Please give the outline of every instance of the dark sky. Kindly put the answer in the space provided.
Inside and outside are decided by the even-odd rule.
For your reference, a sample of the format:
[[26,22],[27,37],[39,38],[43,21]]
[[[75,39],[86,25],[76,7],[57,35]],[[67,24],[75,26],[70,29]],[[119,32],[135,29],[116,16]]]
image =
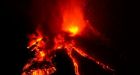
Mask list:
[[[131,65],[127,65],[132,62],[129,54],[131,53],[128,46],[130,45],[129,42],[128,31],[125,19],[125,7],[124,9],[125,4],[120,0],[88,0],[87,5],[85,8],[85,12],[86,16],[90,21],[93,26],[97,28],[100,32],[109,38],[112,44],[108,46],[110,47],[106,47],[106,45],[103,45],[97,41],[93,40],[90,37],[90,40],[85,40],[85,38],[81,39],[85,41],[82,42],[88,44],[84,44],[87,49],[95,49],[95,52],[93,52],[89,50],[89,52],[91,52],[91,55],[94,55],[104,61],[110,64],[115,68],[117,72],[116,74],[121,75],[121,74],[126,75],[131,74],[132,72],[131,68],[130,70]],[[4,75],[7,75],[7,73],[11,75],[20,75],[20,72],[24,64],[28,59],[29,55],[28,51],[26,49],[26,45],[27,41],[26,34],[29,33],[33,32],[35,27],[33,24],[32,16],[29,15],[30,12],[32,7],[32,1],[30,0],[5,0],[1,7],[2,7],[2,10],[0,15],[2,19],[1,22],[1,29],[2,35],[1,33],[2,40],[1,38],[2,43],[1,52],[1,59],[4,61],[1,61],[4,65]],[[84,71],[84,68],[89,68],[89,72],[87,69],[86,71],[92,74],[92,70],[95,70],[95,75],[99,75],[97,74],[101,72],[97,70],[99,69],[93,68],[94,67],[96,67],[94,63],[91,63],[91,61],[85,59],[81,59],[81,61],[85,60],[86,61],[91,65],[81,63],[82,66],[84,64],[83,69]],[[89,75],[93,75],[91,74],[86,74],[86,72],[82,74]],[[104,74],[98,74],[101,75],[107,75],[103,73]],[[62,59],[61,57],[60,55],[60,59]],[[92,64],[93,66],[92,68],[91,66]],[[55,3],[56,0],[54,0]],[[95,47],[97,48],[92,48]]]

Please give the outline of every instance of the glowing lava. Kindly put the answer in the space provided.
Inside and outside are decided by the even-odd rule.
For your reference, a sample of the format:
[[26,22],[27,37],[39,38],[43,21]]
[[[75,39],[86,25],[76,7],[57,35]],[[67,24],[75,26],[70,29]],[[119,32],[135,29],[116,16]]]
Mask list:
[[79,29],[77,26],[73,26],[69,28],[69,32],[71,33],[71,36],[73,36],[77,34]]
[[83,31],[86,25],[85,23],[82,7],[82,3],[80,3],[84,1],[82,0],[80,2],[77,0],[67,0],[66,4],[61,4],[60,7],[61,12],[63,20],[62,27],[62,29],[63,31],[71,33],[71,34],[69,35],[74,36],[81,33],[81,31]]
[[[22,75],[49,75],[55,72],[56,70],[56,69],[53,64],[52,61],[52,57],[54,56],[50,56],[50,50],[47,50],[46,47],[46,42],[42,39],[47,39],[47,37],[43,37],[42,33],[39,31],[37,31],[37,35],[33,34],[29,36],[29,40],[30,38],[28,45],[28,47],[27,48],[33,52],[35,53],[33,58],[29,60],[23,68],[23,72]],[[43,66],[38,66],[41,65]]]
[[[66,36],[62,34],[58,34],[54,39],[54,47],[50,49],[47,49],[47,42],[44,40],[46,36],[43,37],[43,34],[42,37],[38,37],[41,35],[39,33],[38,36],[31,35],[35,38],[30,37],[30,39],[29,46],[27,48],[30,50],[35,52],[35,54],[33,58],[29,60],[25,66],[24,66],[22,75],[50,75],[54,73],[56,71],[57,71],[53,62],[52,61],[53,58],[55,58],[55,54],[54,54],[56,51],[61,49],[62,50],[66,50],[66,51],[68,55],[71,59],[73,63],[75,72],[76,75],[80,75],[79,68],[79,66],[77,60],[73,55],[73,51],[75,51],[80,54],[80,55],[93,61],[104,69],[112,71],[114,70],[112,69],[108,66],[104,64],[92,57],[85,53],[87,52],[84,52],[80,47],[79,49],[76,45],[76,42],[73,40],[66,40],[67,34]],[[43,63],[46,62],[45,64]],[[43,66],[38,66],[41,65]]]
[[[89,56],[83,49],[76,46],[77,42],[71,37],[74,37],[79,34],[82,34],[82,30],[83,32],[86,25],[86,21],[85,23],[82,7],[82,5],[83,4],[79,3],[83,1],[73,0],[69,0],[64,4],[60,5],[60,8],[62,16],[63,21],[61,25],[62,25],[62,28],[61,28],[64,33],[66,33],[65,35],[62,33],[58,33],[52,38],[50,38],[54,40],[53,41],[54,45],[53,48],[48,47],[48,42],[45,40],[50,40],[49,36],[45,36],[41,30],[37,30],[36,33],[37,34],[33,34],[29,35],[29,42],[27,47],[28,49],[29,50],[34,53],[32,58],[27,62],[23,68],[23,70],[22,75],[50,75],[56,72],[57,70],[53,62],[52,63],[52,59],[54,59],[56,55],[55,56],[56,51],[61,49],[62,50],[66,50],[65,52],[67,53],[73,63],[74,68],[75,72],[76,75],[80,75],[79,68],[79,66],[77,60],[73,55],[73,51],[77,52],[78,53],[83,57],[87,58],[91,60],[103,68],[103,69],[113,71],[113,69],[97,60],[93,57]],[[67,38],[72,38],[69,40],[67,40]]]

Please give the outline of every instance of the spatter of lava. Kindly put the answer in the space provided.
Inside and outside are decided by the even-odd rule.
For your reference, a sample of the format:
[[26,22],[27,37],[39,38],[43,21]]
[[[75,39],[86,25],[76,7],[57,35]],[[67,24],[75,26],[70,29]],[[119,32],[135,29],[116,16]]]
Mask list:
[[[63,32],[58,33],[52,38],[50,38],[40,30],[38,29],[36,30],[36,34],[32,34],[28,36],[29,38],[28,47],[27,47],[33,54],[33,58],[29,59],[29,60],[25,65],[23,68],[23,70],[22,75],[50,75],[56,72],[57,70],[53,62],[53,58],[54,59],[56,55],[56,51],[60,50],[64,50],[71,59],[73,63],[75,72],[76,75],[80,75],[78,62],[77,61],[75,57],[73,55],[73,51],[75,51],[82,56],[91,60],[100,66],[104,69],[108,70],[113,71],[113,69],[106,65],[102,63],[93,57],[89,56],[86,52],[85,53],[82,47],[77,46],[77,42],[72,38],[74,37],[82,34],[82,32],[86,26],[86,21],[84,20],[84,16],[82,12],[83,12],[80,5],[78,0],[68,0],[67,4],[63,5],[60,4],[60,9],[62,14],[63,22],[61,25],[59,29],[63,30],[61,31]],[[51,39],[53,39],[53,47],[49,47],[50,45],[51,44],[47,41]]]
[[[76,75],[80,75],[78,64],[77,60],[76,59],[73,55],[73,51],[75,51],[81,55],[82,56],[91,60],[102,67],[104,69],[112,71],[114,70],[112,69],[108,66],[104,64],[92,57],[85,53],[83,49],[76,46],[76,42],[72,39],[68,40],[66,40],[67,35],[63,34],[59,34],[55,36],[53,41],[54,43],[54,44],[53,48],[47,48],[47,40],[49,40],[49,38],[48,37],[43,35],[40,31],[37,31],[37,35],[33,34],[29,36],[29,40],[30,40],[28,44],[28,49],[35,53],[33,58],[29,60],[25,66],[24,66],[22,75],[50,75],[54,73],[56,71],[57,71],[54,64],[53,65],[52,59],[55,58],[55,52],[59,50],[67,50],[65,51],[71,59],[73,63],[75,72]],[[68,37],[71,38],[71,36]]]

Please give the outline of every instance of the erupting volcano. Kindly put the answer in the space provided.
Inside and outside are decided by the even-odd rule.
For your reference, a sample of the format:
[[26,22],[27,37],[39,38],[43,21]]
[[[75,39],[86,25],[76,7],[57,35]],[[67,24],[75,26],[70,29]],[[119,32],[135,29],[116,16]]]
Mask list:
[[[84,18],[83,9],[82,11],[83,5],[83,0],[82,1],[78,0],[67,0],[66,4],[61,4],[60,2],[58,7],[59,7],[62,17],[62,24],[60,24],[59,29],[62,30],[58,32],[55,36],[50,38],[49,35],[46,36],[45,32],[42,31],[41,28],[36,28],[36,30],[34,34],[31,34],[28,36],[29,40],[27,49],[31,51],[33,55],[33,57],[27,62],[23,68],[23,70],[22,75],[50,75],[56,72],[57,70],[53,61],[53,60],[56,56],[56,51],[63,50],[65,50],[66,53],[69,57],[73,63],[75,74],[76,75],[80,75],[79,66],[76,58],[73,53],[74,50],[76,52],[83,57],[91,60],[97,64],[101,67],[106,70],[113,71],[114,71],[113,69],[101,62],[87,54],[83,48],[78,46],[76,41],[77,40],[73,39],[79,35],[82,35],[83,32],[87,26],[86,21]],[[51,39],[53,39],[52,44],[47,41]],[[50,43],[52,47],[48,47],[50,46]]]

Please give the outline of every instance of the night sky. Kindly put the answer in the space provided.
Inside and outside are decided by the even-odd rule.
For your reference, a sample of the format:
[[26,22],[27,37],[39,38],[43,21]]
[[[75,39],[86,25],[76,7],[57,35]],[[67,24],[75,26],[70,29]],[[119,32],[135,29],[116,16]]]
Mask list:
[[[88,50],[87,52],[92,55],[98,58],[102,61],[109,64],[116,70],[115,75],[130,75],[132,72],[131,68],[130,70],[131,65],[127,65],[131,62],[129,54],[133,50],[129,50],[130,48],[128,47],[129,45],[128,29],[125,27],[127,26],[124,19],[125,19],[124,12],[125,14],[124,6],[125,6],[121,0],[87,0],[86,6],[85,9],[86,18],[88,18],[92,26],[97,28],[98,32],[99,31],[109,39],[109,43],[100,43],[103,41],[100,41],[98,37],[92,39],[94,36],[83,38],[78,39],[83,47],[84,47]],[[33,13],[34,9],[32,11],[32,1],[30,0],[5,0],[3,5],[2,3],[2,10],[0,15],[2,19],[1,22],[1,33],[2,31],[1,38],[1,45],[2,43],[1,52],[2,66],[5,66],[0,69],[4,69],[4,74],[2,75],[20,75],[22,69],[24,65],[30,56],[30,54],[28,50],[27,52],[26,45],[28,41],[27,37],[27,33],[31,33],[34,32],[36,26],[35,26],[33,22],[36,21],[38,16],[33,16],[40,13],[37,11]],[[100,68],[100,67],[90,60],[78,56],[78,60],[80,61],[80,68],[82,75],[112,75],[112,73],[104,71],[104,70]],[[70,75],[73,75],[73,71],[72,66],[69,66],[72,64],[70,60],[64,52],[58,52],[57,56],[58,56],[55,60],[57,63],[57,67],[59,71],[57,75],[68,75],[67,72]],[[51,1],[46,1],[49,7],[57,2],[57,0],[49,0]],[[48,15],[50,14],[49,10],[51,10],[48,6]],[[63,64],[65,64],[61,67],[59,66]],[[32,14],[34,15],[29,15]],[[45,24],[48,25],[50,24]]]

